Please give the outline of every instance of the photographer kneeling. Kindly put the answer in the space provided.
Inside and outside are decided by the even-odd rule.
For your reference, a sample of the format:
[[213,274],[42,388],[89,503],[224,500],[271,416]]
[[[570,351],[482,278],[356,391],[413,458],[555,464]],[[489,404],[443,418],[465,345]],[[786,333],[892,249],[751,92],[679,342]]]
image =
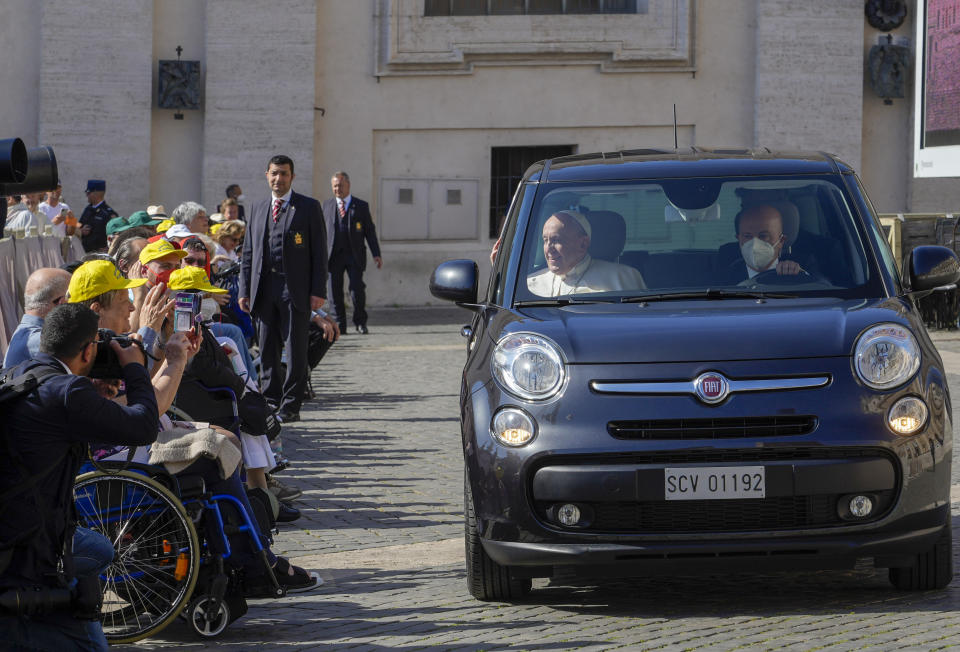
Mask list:
[[71,588],[74,572],[68,542],[72,541],[75,518],[73,484],[90,442],[105,442],[118,445],[146,445],[156,439],[159,415],[155,396],[140,348],[110,344],[122,370],[127,400],[126,406],[102,398],[87,376],[97,356],[98,316],[84,305],[59,305],[44,319],[39,355],[17,367],[14,377],[42,366],[56,371],[36,389],[13,401],[3,421],[6,441],[0,463],[0,603],[14,607],[0,614],[0,641],[15,648],[50,650],[107,650],[107,643],[97,618],[100,591],[95,575]]

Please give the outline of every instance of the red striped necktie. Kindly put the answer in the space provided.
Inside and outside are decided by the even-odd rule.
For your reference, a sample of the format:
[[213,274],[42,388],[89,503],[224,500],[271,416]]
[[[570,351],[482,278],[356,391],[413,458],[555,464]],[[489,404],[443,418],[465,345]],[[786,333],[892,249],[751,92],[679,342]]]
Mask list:
[[281,212],[282,200],[278,198],[274,200],[272,212],[272,217],[274,222],[276,223]]

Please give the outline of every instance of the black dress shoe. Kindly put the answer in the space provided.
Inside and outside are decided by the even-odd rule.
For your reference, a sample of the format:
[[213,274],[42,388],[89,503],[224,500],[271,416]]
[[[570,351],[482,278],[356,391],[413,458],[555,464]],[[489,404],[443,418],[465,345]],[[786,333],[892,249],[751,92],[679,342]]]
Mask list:
[[339,323],[339,326],[340,334],[343,335],[348,333],[348,331],[346,323]]
[[356,328],[357,332],[361,333],[362,334],[367,334],[369,333],[368,329],[366,325],[357,325]]
[[284,410],[284,411],[279,412],[278,417],[282,423],[289,423],[299,421],[300,417],[299,412],[288,411]]
[[279,506],[279,510],[276,521],[286,523],[298,520],[301,516],[300,511],[286,503],[280,501]]

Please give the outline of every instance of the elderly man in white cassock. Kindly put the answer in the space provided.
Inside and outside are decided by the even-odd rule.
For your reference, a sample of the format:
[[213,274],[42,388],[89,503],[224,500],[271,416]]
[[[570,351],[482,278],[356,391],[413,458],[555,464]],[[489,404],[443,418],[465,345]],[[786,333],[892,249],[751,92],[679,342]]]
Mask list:
[[588,252],[591,240],[591,227],[589,222],[580,212],[565,210],[553,214],[545,223],[542,231],[543,249],[547,267],[528,276],[527,280],[528,290],[540,296],[560,296],[573,294],[642,289],[646,287],[640,272],[629,266],[592,258]]

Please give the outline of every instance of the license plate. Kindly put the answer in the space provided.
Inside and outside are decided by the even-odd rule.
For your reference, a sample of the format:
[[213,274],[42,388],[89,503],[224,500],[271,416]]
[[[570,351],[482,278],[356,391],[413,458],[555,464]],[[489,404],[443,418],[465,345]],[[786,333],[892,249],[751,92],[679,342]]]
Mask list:
[[688,467],[666,468],[664,475],[665,500],[741,499],[765,497],[765,466],[742,466],[740,467]]

